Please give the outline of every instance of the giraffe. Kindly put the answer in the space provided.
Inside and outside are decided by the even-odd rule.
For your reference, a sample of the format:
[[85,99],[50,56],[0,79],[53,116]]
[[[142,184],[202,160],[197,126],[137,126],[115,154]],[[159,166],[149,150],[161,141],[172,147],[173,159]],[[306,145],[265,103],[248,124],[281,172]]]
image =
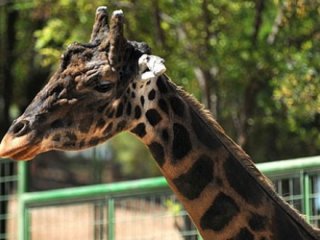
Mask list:
[[303,218],[277,195],[266,177],[258,171],[248,155],[226,135],[223,129],[203,107],[194,98],[172,82],[165,73],[166,68],[163,60],[159,57],[151,55],[150,49],[146,43],[127,40],[123,34],[124,16],[121,10],[113,11],[109,25],[107,7],[98,7],[89,43],[83,44],[75,43],[69,46],[61,58],[61,65],[45,86],[37,95],[21,116],[14,121],[1,142],[0,149],[0,156],[21,160],[28,160],[40,153],[54,149],[59,150],[77,150],[91,147],[103,142],[122,131],[129,131],[138,137],[144,144],[148,146],[162,173],[190,216],[202,236],[206,240],[295,240],[320,239],[320,231],[305,222]]

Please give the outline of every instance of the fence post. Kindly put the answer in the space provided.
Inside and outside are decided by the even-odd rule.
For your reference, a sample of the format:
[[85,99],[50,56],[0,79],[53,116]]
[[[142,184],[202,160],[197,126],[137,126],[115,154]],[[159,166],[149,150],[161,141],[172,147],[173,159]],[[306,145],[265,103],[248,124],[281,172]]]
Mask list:
[[108,240],[114,240],[115,238],[115,202],[113,198],[112,197],[107,200],[107,217],[108,215],[107,224],[107,228]]
[[303,191],[304,205],[304,213],[306,216],[306,221],[310,223],[311,212],[310,199],[311,185],[310,180],[310,176],[306,173],[304,173],[304,182]]
[[27,226],[27,221],[28,219],[26,207],[23,198],[23,194],[26,193],[27,189],[27,163],[25,162],[19,162],[18,165],[18,197],[18,239],[21,240],[25,240],[29,239],[28,233],[29,231],[29,227],[31,226]]

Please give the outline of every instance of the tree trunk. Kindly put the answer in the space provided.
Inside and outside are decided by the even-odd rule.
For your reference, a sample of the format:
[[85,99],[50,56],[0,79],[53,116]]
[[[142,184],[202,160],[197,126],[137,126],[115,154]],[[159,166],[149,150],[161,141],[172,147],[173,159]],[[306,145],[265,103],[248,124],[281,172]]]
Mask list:
[[[201,92],[203,93],[202,98],[202,102],[205,106],[208,110],[209,109],[216,118],[218,117],[218,98],[217,93],[218,87],[213,75],[212,74],[209,70],[204,69],[200,67],[195,67],[194,70],[195,74],[200,86]],[[215,88],[212,92],[211,85],[215,86]]]
[[[16,34],[15,27],[18,16],[18,12],[12,8],[12,2],[9,2],[5,7],[5,26],[4,24],[5,32],[4,37],[2,40],[3,59],[2,60],[2,72],[1,76],[3,76],[2,82],[3,86],[2,87],[3,103],[2,122],[1,126],[4,132],[6,131],[10,125],[11,120],[9,112],[12,101],[13,89],[13,76],[12,72],[13,66],[14,60],[15,62],[14,50],[16,39]],[[0,177],[6,177],[14,175],[14,162],[2,162],[0,168]],[[6,196],[12,193],[13,182],[1,182],[0,187],[0,196]],[[3,216],[7,215],[8,205],[8,201],[0,201],[0,215]],[[0,235],[6,236],[7,224],[7,220],[2,218],[0,220]],[[1,135],[5,134],[1,131]]]
[[3,115],[4,119],[4,126],[5,128],[9,127],[11,122],[10,118],[9,113],[10,106],[12,102],[13,88],[13,83],[14,81],[12,72],[13,66],[14,60],[15,62],[14,50],[16,39],[16,35],[15,26],[18,16],[18,12],[10,7],[10,2],[6,8],[7,15],[6,24],[6,38],[4,55],[6,59],[4,62],[4,79],[3,83],[4,83],[3,89],[4,105]]
[[152,0],[153,9],[154,23],[155,27],[156,27],[155,31],[156,35],[157,43],[161,48],[167,48],[166,43],[165,34],[162,28],[161,23],[161,12],[158,0]]

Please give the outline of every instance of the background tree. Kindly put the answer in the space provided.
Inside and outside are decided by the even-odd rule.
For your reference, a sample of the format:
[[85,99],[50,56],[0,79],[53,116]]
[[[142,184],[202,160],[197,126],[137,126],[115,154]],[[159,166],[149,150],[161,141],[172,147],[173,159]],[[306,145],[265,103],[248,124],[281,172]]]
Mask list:
[[[149,1],[128,0],[111,2],[108,7],[112,9],[121,8],[126,12],[126,31],[129,38],[148,42],[155,53],[165,58],[169,74],[176,83],[183,86],[204,102],[231,136],[251,154],[256,162],[318,154],[320,139],[318,132],[319,128],[319,40],[319,1],[297,0],[299,1],[277,0],[267,2],[260,0],[235,1],[179,0],[157,0]],[[92,23],[92,13],[98,5],[104,5],[103,1],[89,1],[53,0],[47,1],[31,0],[27,1],[6,2],[2,7],[1,22],[3,38],[1,38],[1,108],[1,132],[5,131],[9,123],[29,102],[48,77],[50,70],[55,69],[63,49],[74,41],[87,42]],[[144,155],[146,149],[133,147],[138,152],[130,155]],[[121,147],[120,141],[115,140],[112,145],[115,149]],[[133,157],[125,163],[135,165],[138,160]],[[126,134],[118,138],[127,138]],[[125,167],[130,170],[135,167]]]
[[[217,1],[197,0],[155,0],[151,1],[125,0],[108,3],[111,9],[122,8],[126,13],[126,31],[129,38],[148,42],[155,53],[165,58],[169,74],[176,83],[183,86],[204,102],[231,136],[251,154],[256,162],[318,154],[320,141],[319,130],[319,41],[319,1],[300,0],[296,1],[283,0],[265,1],[259,0],[233,1],[221,0]],[[98,5],[103,5],[104,1],[38,0],[6,2],[1,7],[1,37],[1,97],[0,108],[3,113],[0,118],[2,133],[6,130],[8,123],[22,110],[46,80],[51,70],[56,68],[61,53],[65,47],[74,41],[87,42],[92,23],[92,13]],[[130,155],[143,156],[146,149],[133,147],[139,153]],[[133,157],[125,163],[135,165],[138,160]],[[121,148],[120,141],[115,140],[112,148]],[[127,138],[126,134],[118,138]],[[135,167],[125,167],[130,170]]]

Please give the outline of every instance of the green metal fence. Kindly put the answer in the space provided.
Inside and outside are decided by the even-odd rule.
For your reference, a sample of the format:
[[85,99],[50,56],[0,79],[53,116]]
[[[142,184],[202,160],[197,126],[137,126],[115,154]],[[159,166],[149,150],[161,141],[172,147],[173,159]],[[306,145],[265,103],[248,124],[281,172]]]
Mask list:
[[18,178],[16,168],[17,164],[16,163],[6,159],[0,160],[0,240],[15,239],[18,237],[16,229],[11,228],[13,222],[17,222],[17,218],[18,210],[14,205],[17,201],[17,197],[16,193],[17,185]]
[[[17,225],[10,228],[17,231],[2,239],[36,240],[67,239],[97,240],[170,239],[170,240],[179,239],[191,240],[200,239],[195,228],[191,223],[187,215],[170,190],[164,178],[156,178],[109,184],[104,184],[39,192],[26,192],[26,185],[27,172],[25,163],[18,163],[18,195],[17,199],[18,207]],[[320,226],[320,157],[306,158],[259,164],[258,168],[266,174],[274,183],[276,190],[291,204],[306,215],[306,219],[312,224]]]

